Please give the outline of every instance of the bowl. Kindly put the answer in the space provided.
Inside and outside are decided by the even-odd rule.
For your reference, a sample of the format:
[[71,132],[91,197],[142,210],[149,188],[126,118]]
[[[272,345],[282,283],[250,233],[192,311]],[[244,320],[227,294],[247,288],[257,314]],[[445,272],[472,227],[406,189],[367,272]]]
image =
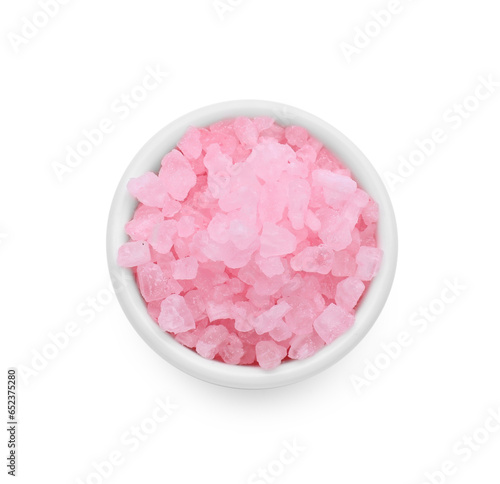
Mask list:
[[[388,297],[395,273],[397,258],[397,231],[393,208],[385,186],[371,163],[353,143],[329,124],[313,115],[294,107],[275,102],[255,100],[243,100],[226,102],[208,106],[189,113],[166,126],[148,141],[132,160],[119,183],[110,210],[107,231],[107,255],[110,273],[119,303],[132,326],[148,345],[165,360],[186,373],[204,381],[223,386],[244,389],[262,389],[282,386],[301,381],[335,364],[359,343],[376,321]],[[118,248],[129,239],[123,227],[132,217],[138,202],[126,190],[128,179],[138,177],[147,171],[159,171],[162,156],[174,148],[189,126],[204,127],[221,120],[238,116],[270,116],[283,126],[294,124],[303,126],[350,169],[357,182],[379,205],[380,217],[378,224],[378,243],[384,254],[380,269],[358,307],[354,327],[307,359],[286,361],[273,370],[264,370],[257,366],[238,366],[203,358],[194,351],[183,346],[167,333],[163,332],[149,315],[135,281],[131,270],[117,265]]]

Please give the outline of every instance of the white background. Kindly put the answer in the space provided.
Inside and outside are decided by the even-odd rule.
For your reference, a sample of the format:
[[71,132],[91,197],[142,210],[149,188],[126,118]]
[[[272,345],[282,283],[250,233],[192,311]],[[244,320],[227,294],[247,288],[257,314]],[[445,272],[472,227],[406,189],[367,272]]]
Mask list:
[[[276,483],[320,482],[422,484],[449,459],[455,464],[453,477],[435,476],[434,483],[500,483],[500,432],[481,432],[489,411],[500,410],[498,287],[499,260],[498,213],[500,95],[492,93],[465,121],[444,121],[447,112],[474,92],[481,76],[500,79],[498,2],[494,0],[402,0],[399,14],[348,61],[341,48],[342,42],[352,43],[357,28],[364,29],[372,13],[388,7],[387,1],[245,0],[220,18],[210,0],[70,1],[37,34],[16,48],[25,16],[31,20],[40,8],[35,0],[2,1],[0,21],[3,74],[0,87],[2,127],[0,188],[1,338],[3,367],[31,367],[33,355],[47,348],[51,336],[73,321],[80,331],[42,370],[19,382],[18,482],[76,483],[89,477],[93,461],[102,462],[114,451],[122,452],[123,462],[103,483],[228,483],[267,482],[251,476],[261,468],[277,469]],[[415,139],[428,137],[435,128],[444,128],[449,138],[391,192],[398,222],[400,253],[395,284],[384,311],[369,335],[341,363],[303,383],[270,391],[240,391],[216,387],[183,374],[156,356],[131,328],[115,299],[81,315],[88,297],[110,295],[105,253],[105,230],[108,211],[116,184],[131,158],[154,133],[180,115],[209,103],[242,98],[267,99],[291,104],[311,112],[336,126],[361,148],[384,177],[415,149]],[[107,116],[116,129],[60,182],[51,164],[64,162],[66,149],[83,139],[82,130],[95,128]],[[141,82],[148,66],[168,69],[171,75],[123,120],[111,108],[112,103]],[[135,450],[121,441],[123,434],[152,416],[156,398],[169,397],[179,408]],[[368,361],[386,364],[381,344],[394,342],[402,331],[410,335],[413,343],[358,392],[351,381],[354,375],[362,378]],[[282,469],[275,463],[287,439],[306,449]],[[425,327],[408,323],[420,306],[445,310]],[[465,286],[455,301],[444,305],[436,301],[448,280]],[[470,457],[460,453],[462,436],[475,434],[486,442]],[[2,463],[7,453],[7,432],[2,432]]]

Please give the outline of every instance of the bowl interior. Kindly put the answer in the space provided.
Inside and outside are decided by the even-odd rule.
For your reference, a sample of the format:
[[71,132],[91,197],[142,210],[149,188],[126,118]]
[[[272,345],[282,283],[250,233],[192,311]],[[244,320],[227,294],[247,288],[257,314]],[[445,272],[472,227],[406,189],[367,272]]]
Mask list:
[[[269,388],[297,382],[323,370],[336,362],[348,353],[366,334],[375,322],[387,299],[394,278],[397,256],[397,230],[391,201],[382,181],[372,165],[357,147],[337,130],[317,117],[296,108],[274,102],[249,100],[226,102],[206,107],[190,113],[169,124],[148,141],[130,163],[118,185],[110,211],[107,235],[107,251],[110,273],[119,302],[132,325],[149,346],[167,361],[190,375],[209,382],[229,387],[250,389]],[[285,362],[271,372],[255,366],[238,366],[205,359],[177,342],[173,337],[163,331],[149,316],[130,269],[119,267],[116,262],[118,248],[129,239],[123,227],[132,218],[137,202],[126,190],[128,179],[137,177],[148,171],[158,171],[162,157],[175,147],[189,126],[204,127],[220,120],[238,116],[270,116],[283,126],[295,124],[303,126],[350,169],[359,185],[379,204],[378,243],[384,254],[380,270],[372,282],[357,310],[355,324],[349,331],[308,359]]]

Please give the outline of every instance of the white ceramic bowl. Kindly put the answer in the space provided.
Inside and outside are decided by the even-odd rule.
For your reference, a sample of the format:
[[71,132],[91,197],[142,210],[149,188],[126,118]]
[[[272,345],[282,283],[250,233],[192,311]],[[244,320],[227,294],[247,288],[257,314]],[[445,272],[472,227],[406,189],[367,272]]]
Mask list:
[[[338,361],[356,346],[374,324],[386,301],[394,278],[397,258],[397,232],[394,214],[390,199],[383,183],[372,165],[356,146],[337,130],[322,120],[308,113],[290,106],[268,101],[245,100],[220,103],[199,109],[180,118],[165,127],[146,143],[127,168],[117,188],[110,211],[107,235],[107,249],[109,268],[118,299],[127,317],[135,329],[151,348],[167,361],[188,374],[208,382],[234,388],[253,389],[272,388],[297,382],[313,375],[329,367]],[[145,305],[129,269],[121,268],[116,263],[118,248],[129,239],[123,227],[132,218],[137,202],[127,193],[126,186],[129,179],[140,176],[147,171],[158,171],[162,157],[176,145],[189,126],[205,127],[219,120],[238,116],[271,116],[283,125],[297,124],[306,128],[343,162],[352,172],[359,184],[378,202],[380,209],[380,218],[378,226],[378,242],[384,253],[382,265],[357,310],[355,324],[349,331],[308,359],[284,362],[274,370],[264,370],[256,366],[237,366],[206,359],[175,341],[173,337],[161,330],[148,314]]]

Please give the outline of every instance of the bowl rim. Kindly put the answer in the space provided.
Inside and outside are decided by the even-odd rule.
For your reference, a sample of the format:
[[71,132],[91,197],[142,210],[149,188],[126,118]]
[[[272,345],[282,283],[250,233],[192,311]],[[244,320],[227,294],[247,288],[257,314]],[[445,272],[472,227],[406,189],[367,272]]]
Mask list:
[[[283,103],[260,100],[236,100],[209,105],[193,111],[173,121],[156,133],[139,151],[128,165],[117,186],[109,213],[106,238],[108,267],[118,301],[132,326],[147,344],[164,359],[182,371],[204,381],[228,387],[243,389],[260,389],[278,387],[298,382],[322,371],[336,363],[354,348],[374,325],[388,298],[394,278],[397,264],[398,241],[395,215],[387,189],[374,167],[361,151],[344,135],[325,121],[305,111]],[[124,230],[125,223],[131,219],[137,202],[126,190],[128,179],[140,176],[147,171],[158,171],[163,156],[176,146],[181,137],[190,126],[206,127],[215,122],[239,116],[270,116],[283,126],[296,124],[304,127],[328,149],[333,152],[352,173],[359,185],[379,204],[380,214],[377,233],[379,245],[384,254],[379,272],[373,280],[357,310],[355,324],[349,331],[307,359],[287,361],[272,370],[264,370],[257,366],[239,366],[206,359],[179,343],[170,335],[162,331],[149,315],[130,269],[119,267],[115,258],[119,247],[129,239]]]

